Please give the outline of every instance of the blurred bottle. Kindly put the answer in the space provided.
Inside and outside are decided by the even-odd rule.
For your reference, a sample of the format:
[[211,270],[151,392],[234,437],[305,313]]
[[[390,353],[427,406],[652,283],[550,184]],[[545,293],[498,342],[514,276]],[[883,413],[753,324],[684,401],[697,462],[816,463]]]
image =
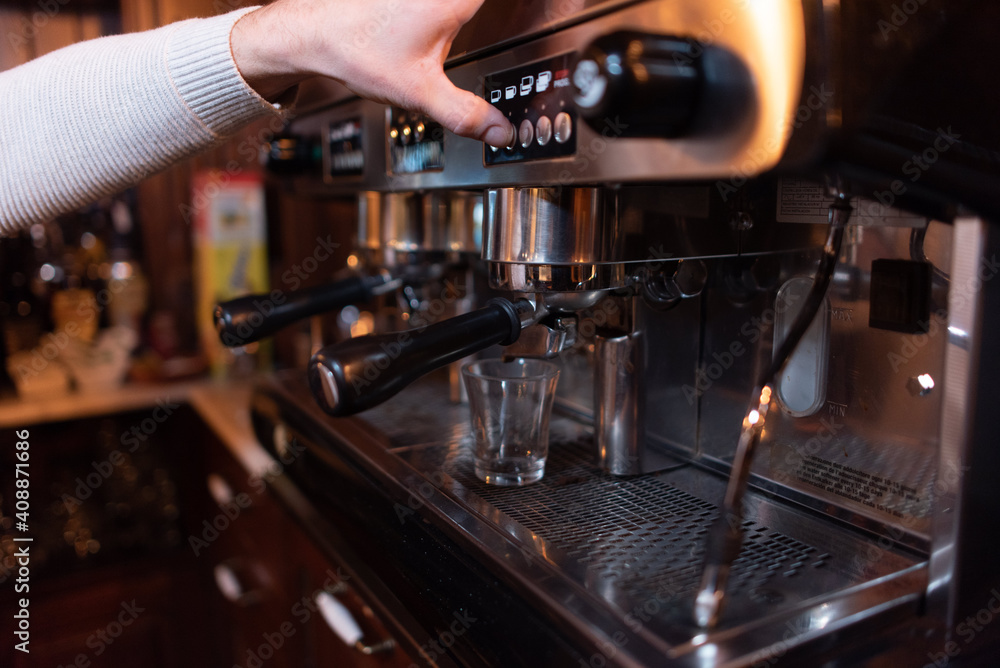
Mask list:
[[124,327],[134,331],[137,337],[142,329],[142,322],[149,305],[149,284],[137,259],[138,247],[137,233],[130,208],[123,200],[115,200],[110,209],[112,228],[109,256],[111,264],[108,286],[112,298],[109,303],[108,324],[113,327]]

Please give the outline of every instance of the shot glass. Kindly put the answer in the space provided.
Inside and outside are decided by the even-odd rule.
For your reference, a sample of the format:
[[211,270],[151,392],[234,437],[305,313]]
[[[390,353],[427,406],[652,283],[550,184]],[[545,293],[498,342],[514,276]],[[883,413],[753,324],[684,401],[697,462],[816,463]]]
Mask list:
[[475,439],[474,460],[475,475],[487,483],[506,486],[518,486],[535,482],[543,478],[549,443],[549,422],[559,371],[555,364],[539,360],[523,359],[507,362],[496,359],[472,362],[462,369],[464,382],[468,393],[472,426]]

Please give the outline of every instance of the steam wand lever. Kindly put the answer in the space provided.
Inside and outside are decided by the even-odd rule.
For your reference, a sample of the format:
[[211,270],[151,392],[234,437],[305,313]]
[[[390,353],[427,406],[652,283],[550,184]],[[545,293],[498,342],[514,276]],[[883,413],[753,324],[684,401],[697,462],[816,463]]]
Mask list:
[[828,235],[820,265],[804,305],[779,349],[754,390],[744,421],[720,514],[709,528],[701,581],[695,601],[694,620],[701,628],[711,628],[717,624],[723,607],[726,587],[732,565],[739,555],[743,539],[743,523],[742,506],[756,447],[760,440],[774,391],[774,383],[823,303],[840,251],[843,236],[851,211],[849,199],[839,192],[830,207]]

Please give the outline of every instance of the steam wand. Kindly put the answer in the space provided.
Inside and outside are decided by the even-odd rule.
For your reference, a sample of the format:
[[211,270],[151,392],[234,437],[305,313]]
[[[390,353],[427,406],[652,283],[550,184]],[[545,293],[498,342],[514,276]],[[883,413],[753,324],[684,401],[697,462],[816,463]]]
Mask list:
[[739,554],[743,539],[743,523],[742,506],[755,450],[760,440],[774,391],[774,383],[821,307],[839,255],[844,231],[850,217],[851,209],[849,197],[838,191],[829,211],[829,232],[815,279],[802,309],[798,314],[789,332],[753,392],[751,402],[742,424],[742,429],[720,514],[709,530],[701,581],[694,607],[694,617],[698,627],[711,628],[717,624],[724,602],[726,588],[732,565]]

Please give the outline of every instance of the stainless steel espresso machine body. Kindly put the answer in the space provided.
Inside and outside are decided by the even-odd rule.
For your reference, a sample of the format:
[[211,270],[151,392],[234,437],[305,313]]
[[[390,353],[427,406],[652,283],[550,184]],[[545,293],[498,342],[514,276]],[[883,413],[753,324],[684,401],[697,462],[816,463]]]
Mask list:
[[[943,80],[953,37],[973,25],[983,3],[870,3],[775,0],[488,3],[457,40],[446,71],[456,84],[494,103],[518,129],[513,145],[496,149],[450,134],[421,114],[323,94],[289,130],[319,142],[323,158],[287,181],[302,195],[359,196],[361,212],[379,206],[392,231],[370,241],[362,224],[358,245],[387,270],[404,251],[482,248],[463,293],[468,307],[423,326],[331,343],[312,358],[308,389],[300,374],[276,380],[258,392],[256,423],[266,446],[276,423],[305,443],[307,453],[286,472],[323,507],[350,512],[322,475],[377,506],[351,527],[379,526],[372,554],[432,543],[445,551],[461,588],[413,553],[399,554],[373,576],[392,585],[398,632],[427,665],[741,666],[987,664],[1000,633],[989,625],[1000,597],[989,536],[1000,519],[991,483],[999,472],[989,411],[998,357],[990,336],[996,299],[996,146],[973,112],[961,116],[952,104],[913,106],[915,82]],[[468,409],[430,371],[475,353],[556,359],[563,369],[546,478],[523,488],[490,488],[470,473]],[[483,624],[438,651],[427,650],[458,608],[483,612]],[[449,234],[441,221],[481,206],[482,232]],[[419,234],[405,232],[417,221],[436,221]],[[437,582],[409,592],[407,582]]]

